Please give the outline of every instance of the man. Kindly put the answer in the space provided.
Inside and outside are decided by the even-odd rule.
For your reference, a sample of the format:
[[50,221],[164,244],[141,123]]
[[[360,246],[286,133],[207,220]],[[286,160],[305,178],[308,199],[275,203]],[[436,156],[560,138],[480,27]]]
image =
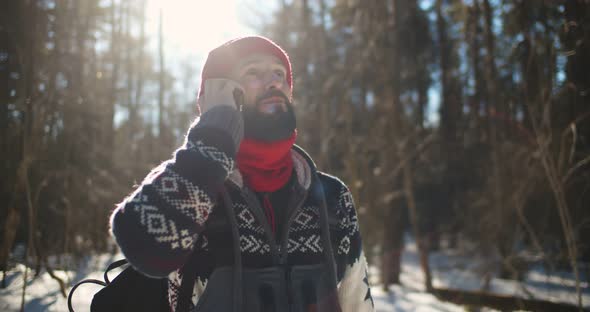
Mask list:
[[269,39],[253,36],[232,40],[211,51],[204,66],[198,102],[202,114],[191,126],[182,147],[176,151],[173,158],[154,169],[137,189],[118,206],[111,218],[111,231],[125,256],[135,269],[150,277],[168,277],[168,298],[171,310],[178,310],[188,287],[192,300],[181,309],[203,311],[374,311],[367,278],[367,266],[362,250],[357,218],[350,193],[341,181],[317,170],[308,155],[294,144],[297,132],[293,110],[291,65],[287,53]]

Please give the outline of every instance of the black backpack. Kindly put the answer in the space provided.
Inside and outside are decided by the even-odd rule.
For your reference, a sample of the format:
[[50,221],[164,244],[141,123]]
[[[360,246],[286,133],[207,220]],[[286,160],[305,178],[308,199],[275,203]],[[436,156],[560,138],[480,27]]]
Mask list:
[[[138,272],[134,269],[124,259],[112,263],[108,266],[104,274],[104,282],[96,279],[85,279],[76,284],[71,290],[68,296],[68,308],[70,312],[74,312],[71,301],[73,295],[76,289],[83,284],[88,283],[98,284],[104,287],[94,295],[90,308],[92,312],[103,311],[169,311],[167,296],[167,283],[166,279],[156,279],[147,277]],[[109,271],[127,264],[127,267],[111,282],[108,277]]]
[[[104,274],[104,282],[96,279],[86,279],[79,282],[73,286],[68,296],[68,308],[70,312],[75,312],[72,306],[71,300],[76,289],[83,284],[90,283],[101,285],[103,288],[95,294],[92,300],[90,308],[90,312],[103,312],[107,311],[114,312],[124,311],[169,312],[170,310],[167,296],[168,292],[167,278],[150,278],[140,273],[128,264],[127,260],[123,259],[111,263],[107,268]],[[179,292],[176,311],[186,311],[190,303],[194,279],[183,279]],[[110,281],[107,274],[112,270],[122,266],[127,266],[114,280]],[[191,269],[195,267],[193,266],[185,266],[182,270],[182,274],[194,274]],[[191,256],[189,263],[193,260]]]

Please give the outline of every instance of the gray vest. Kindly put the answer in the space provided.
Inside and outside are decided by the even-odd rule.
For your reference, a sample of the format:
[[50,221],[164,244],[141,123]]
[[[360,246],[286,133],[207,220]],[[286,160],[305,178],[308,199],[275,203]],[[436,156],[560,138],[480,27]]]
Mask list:
[[[195,308],[194,312],[306,312],[310,311],[325,312],[337,312],[341,311],[337,295],[336,265],[330,239],[327,207],[322,185],[314,171],[314,182],[319,190],[321,237],[324,253],[324,263],[312,265],[301,265],[297,266],[282,264],[259,269],[242,268],[239,241],[238,225],[232,209],[233,205],[227,191],[223,189],[222,196],[232,230],[234,255],[234,265],[230,267],[220,267],[215,269],[209,277],[206,287]],[[194,283],[194,278],[183,278],[179,298],[190,297]],[[194,276],[189,264],[185,269],[185,276]],[[179,306],[186,306],[179,302]]]

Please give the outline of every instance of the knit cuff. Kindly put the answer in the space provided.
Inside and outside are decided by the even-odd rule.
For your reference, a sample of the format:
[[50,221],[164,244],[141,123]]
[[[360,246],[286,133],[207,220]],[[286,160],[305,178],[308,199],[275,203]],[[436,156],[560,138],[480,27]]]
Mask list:
[[207,111],[201,116],[199,121],[194,128],[215,128],[223,131],[231,136],[236,151],[237,151],[243,137],[244,128],[243,119],[239,111],[233,107],[225,105],[214,107]]

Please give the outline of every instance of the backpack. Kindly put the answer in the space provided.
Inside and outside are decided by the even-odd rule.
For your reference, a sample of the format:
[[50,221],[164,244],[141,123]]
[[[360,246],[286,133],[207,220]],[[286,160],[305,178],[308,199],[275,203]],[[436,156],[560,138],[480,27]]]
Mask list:
[[[90,308],[91,312],[106,311],[168,311],[167,288],[167,281],[164,279],[156,279],[147,277],[133,269],[128,263],[127,260],[123,259],[112,263],[108,266],[104,274],[104,281],[93,279],[86,279],[79,282],[72,288],[68,296],[68,308],[70,312],[74,312],[71,301],[74,293],[77,288],[83,284],[91,283],[100,285],[104,287],[94,295]],[[108,277],[109,271],[127,264],[127,267],[111,282]]]

